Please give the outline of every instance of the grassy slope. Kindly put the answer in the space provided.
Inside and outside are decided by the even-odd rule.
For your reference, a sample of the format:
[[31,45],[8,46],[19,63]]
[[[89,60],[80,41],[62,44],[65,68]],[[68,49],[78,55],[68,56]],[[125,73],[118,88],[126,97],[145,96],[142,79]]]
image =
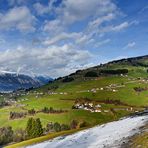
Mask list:
[[139,148],[137,147],[142,148],[148,148],[148,123],[144,128],[143,126],[142,132],[141,132],[138,134],[134,136],[130,139],[129,146],[132,148],[137,148],[135,147]]
[[146,133],[144,133],[138,136],[134,139],[132,144],[131,147],[132,148],[137,148],[135,147],[139,148],[138,147],[144,148],[148,148],[148,132]]
[[[67,113],[57,114],[47,114],[39,113],[34,117],[38,117],[42,119],[42,124],[45,126],[49,121],[54,122],[58,121],[57,122],[69,124],[69,122],[73,119],[91,121],[90,123],[91,125],[103,123],[101,122],[105,121],[109,121],[114,118],[117,118],[111,113],[90,113],[89,111],[77,110],[72,110],[71,108],[75,101],[70,99],[74,99],[82,97],[88,97],[92,99],[97,101],[107,99],[105,98],[116,99],[114,100],[120,99],[121,101],[131,105],[134,105],[138,107],[141,106],[148,105],[148,92],[143,92],[139,94],[136,93],[133,89],[134,86],[147,86],[147,84],[137,83],[126,84],[126,87],[118,89],[118,92],[106,91],[108,90],[99,91],[95,94],[91,92],[77,93],[76,92],[80,90],[84,90],[91,89],[95,87],[103,87],[110,84],[115,83],[127,82],[126,78],[113,77],[109,77],[107,78],[103,78],[99,80],[87,81],[79,83],[77,82],[72,82],[66,85],[67,84],[62,84],[59,89],[55,90],[58,92],[68,92],[68,94],[66,95],[45,95],[37,99],[36,100],[35,95],[25,96],[21,97],[23,98],[27,98],[26,97],[30,100],[26,101],[22,101],[21,104],[25,104],[26,105],[25,109],[30,109],[35,108],[33,109],[39,110],[45,107],[45,106],[49,107],[53,107],[57,109],[67,109],[68,111]],[[26,110],[15,106],[13,107],[8,107],[0,109],[0,115],[1,113],[0,120],[0,125],[2,126],[6,126],[10,125],[15,129],[20,128],[24,128],[26,124],[26,122],[29,117],[29,116],[23,119],[10,120],[8,119],[10,110],[11,111],[20,111],[25,112]],[[102,104],[103,109],[117,108],[121,106],[117,106],[106,104]],[[122,111],[119,114],[123,115],[127,113]]]
[[[34,118],[40,117],[43,126],[45,127],[47,123],[52,122],[56,122],[69,124],[71,120],[75,119],[79,121],[84,121],[88,122],[91,127],[97,124],[100,124],[119,119],[119,118],[129,114],[130,112],[123,110],[124,111],[119,110],[114,115],[112,112],[104,113],[106,112],[98,113],[92,113],[88,111],[80,110],[71,110],[72,106],[76,98],[82,98],[87,97],[91,99],[96,101],[105,100],[108,98],[112,100],[120,100],[124,103],[134,106],[135,110],[137,110],[143,106],[148,106],[148,90],[140,93],[136,93],[133,89],[133,87],[147,87],[147,83],[137,80],[130,80],[140,77],[146,78],[147,76],[146,68],[140,66],[138,67],[125,64],[121,64],[117,63],[118,64],[112,64],[106,65],[102,68],[107,69],[128,68],[129,72],[128,77],[114,76],[107,76],[109,77],[100,76],[97,80],[95,79],[84,80],[84,75],[88,70],[98,71],[99,68],[91,68],[83,71],[79,74],[74,74],[75,81],[67,83],[63,83],[60,81],[56,81],[52,84],[47,85],[35,90],[38,92],[44,92],[46,95],[41,95],[37,100],[36,95],[30,92],[30,95],[20,97],[19,99],[28,98],[28,100],[19,102],[18,104],[22,104],[26,105],[24,108],[20,107],[14,107],[16,106],[1,108],[0,111],[0,127],[7,126],[11,126],[15,129],[24,128],[26,127],[26,123],[29,117],[28,115],[26,118],[14,120],[9,120],[9,112],[12,111],[24,112],[28,109],[32,109],[39,110],[45,107],[52,107],[58,109],[65,109],[69,111],[61,114],[47,114],[39,113],[34,116]],[[96,93],[90,92],[78,92],[83,91],[90,90],[94,88],[101,88],[107,86],[111,84],[116,84],[120,85],[124,83],[125,87],[115,88],[119,91],[115,92],[104,90],[100,90]],[[50,95],[46,94],[48,90],[52,86],[58,86],[58,89],[52,91],[59,93],[62,92],[66,92],[68,95],[55,94],[57,95]],[[102,104],[102,110],[110,110],[110,108],[127,108],[127,106],[118,106],[111,104]]]

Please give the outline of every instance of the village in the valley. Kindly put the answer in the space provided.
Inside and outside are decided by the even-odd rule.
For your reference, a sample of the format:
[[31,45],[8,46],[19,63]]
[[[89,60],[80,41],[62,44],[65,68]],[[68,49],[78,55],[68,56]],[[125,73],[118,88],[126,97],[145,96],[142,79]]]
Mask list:
[[[59,92],[49,90],[46,92],[36,91],[36,90],[29,92],[29,91],[27,92],[23,90],[19,90],[11,93],[9,95],[1,94],[1,97],[4,97],[4,100],[5,104],[9,106],[23,107],[27,106],[22,102],[27,101],[28,101],[27,95],[28,97],[31,93],[35,98],[36,99],[41,99],[42,97],[42,96],[46,95],[46,97],[53,95],[65,95],[71,94],[71,92]],[[72,109],[76,109],[85,110],[92,112],[100,113],[102,112],[107,113],[111,111],[108,109],[103,109],[102,107],[102,103],[105,104],[115,104],[127,106],[125,104],[121,104],[121,102],[116,102],[118,100],[115,100],[115,102],[111,102],[109,100],[102,102],[88,101],[83,98],[81,101],[81,98],[79,102],[77,99],[72,107]],[[126,87],[126,84],[132,83],[136,83],[135,82],[140,84],[144,83],[148,83],[148,80],[146,79],[140,78],[136,79],[132,78],[128,78],[128,81],[124,83],[120,84],[111,84],[103,87],[97,88],[92,88],[92,89],[76,91],[75,93],[92,93],[94,94],[99,92],[100,91],[110,91],[114,93],[118,92],[120,88]],[[121,110],[133,111],[134,110],[136,112],[133,108],[133,107],[128,106],[124,108],[114,108],[114,111]],[[148,88],[138,88],[134,90],[138,92],[146,89]],[[21,97],[21,99],[16,100],[15,97]],[[121,77],[123,77],[122,74]],[[95,79],[96,81],[98,80],[96,79]]]

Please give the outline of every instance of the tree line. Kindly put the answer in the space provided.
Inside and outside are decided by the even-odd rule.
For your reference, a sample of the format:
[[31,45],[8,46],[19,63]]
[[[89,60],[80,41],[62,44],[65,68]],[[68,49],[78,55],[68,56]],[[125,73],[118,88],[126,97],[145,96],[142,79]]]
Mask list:
[[25,117],[27,114],[28,113],[22,112],[10,112],[9,119],[12,120]]
[[41,111],[41,112],[46,113],[63,113],[68,111],[66,110],[61,110],[63,109],[57,110],[52,107],[47,108],[49,107],[44,107]]
[[52,107],[47,108],[49,107],[44,107],[44,108],[38,111],[34,110],[36,109],[31,109],[27,111],[29,112],[10,112],[9,117],[10,120],[12,120],[26,117],[28,115],[33,116],[37,113],[44,112],[42,113],[46,113],[50,114],[48,113],[52,114],[57,113],[55,114],[64,113],[68,111],[66,110],[61,110],[63,109],[57,110]]
[[27,122],[26,128],[24,129],[18,129],[14,131],[11,126],[7,127],[4,127],[0,128],[0,145],[5,145],[12,142],[19,142],[30,139],[42,136],[43,135],[47,135],[45,134],[51,133],[63,131],[85,127],[87,126],[87,123],[83,121],[79,122],[76,120],[72,120],[69,125],[67,124],[61,124],[57,122],[53,123],[51,122],[47,124],[45,128],[44,129],[41,123],[40,118],[35,118],[37,119],[31,118],[29,118]]
[[84,77],[98,77],[99,75],[106,74],[110,75],[108,74],[113,75],[126,74],[128,74],[128,69],[101,69],[103,70],[99,70],[98,73],[94,71],[89,71],[85,73]]
[[127,74],[128,73],[128,69],[111,69],[109,70],[100,70],[100,73],[103,74]]

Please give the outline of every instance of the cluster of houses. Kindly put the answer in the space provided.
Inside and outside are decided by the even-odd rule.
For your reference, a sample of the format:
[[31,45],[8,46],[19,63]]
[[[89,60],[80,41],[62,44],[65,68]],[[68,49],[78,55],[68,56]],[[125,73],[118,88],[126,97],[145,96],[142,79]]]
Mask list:
[[102,112],[101,109],[101,105],[99,104],[95,104],[91,102],[86,102],[84,103],[76,103],[73,107],[73,109],[80,109],[87,110],[91,112]]
[[[47,94],[50,95],[67,95],[69,93],[65,92],[54,92],[48,91]],[[38,98],[41,96],[45,95],[45,93],[41,92],[34,91],[33,93],[37,99]]]
[[9,94],[9,97],[24,96],[29,95],[29,92],[25,93],[27,92],[23,91],[19,90],[20,91],[15,91]]
[[22,104],[18,104],[18,103],[29,100],[26,98],[19,100],[15,101],[17,100],[12,99],[8,99],[4,98],[5,103],[6,103],[11,106],[11,105],[15,105],[17,107],[22,107],[26,106]]
[[[17,100],[15,99],[17,95],[17,97],[20,96],[21,97],[22,96],[26,97],[24,96],[29,96],[31,94],[35,95],[35,98],[41,98],[44,94],[45,96],[45,93],[36,91],[30,92],[18,91],[14,91],[16,92],[13,92],[9,94],[5,94],[5,95],[2,94],[0,95],[4,97],[4,100],[7,104],[12,105],[23,102],[23,101],[27,101],[29,99],[27,98],[23,98],[19,100]],[[62,95],[66,95],[69,93],[65,92],[49,92],[46,94],[51,95],[56,95],[57,94]]]
[[90,90],[86,90],[78,91],[75,93],[79,93],[88,92],[97,93],[97,91],[103,91],[104,90],[109,91],[116,92],[119,90],[117,88],[125,87],[125,85],[109,84],[111,85],[109,85],[104,87],[98,88],[93,88]]
[[122,77],[128,77],[128,75],[122,74],[119,75]]
[[69,93],[65,92],[48,92],[49,95],[59,95],[57,94],[62,95],[67,95]]
[[22,99],[17,101],[17,102],[21,102],[29,100],[27,99],[29,98],[24,98]]
[[[75,109],[80,109],[89,111],[93,113],[95,113],[93,112],[100,113],[102,112],[107,113],[111,111],[109,110],[105,110],[101,109],[101,105],[100,104],[96,104],[91,102],[79,103],[78,102],[76,103],[75,104],[72,108]],[[114,108],[115,111],[119,111],[120,109],[120,111],[124,110],[129,111],[133,111],[134,110],[133,107],[129,107],[127,108]]]
[[10,105],[15,104],[18,102],[12,99],[4,99],[4,101]]
[[122,88],[126,86],[124,85],[115,84],[111,84],[105,87],[105,89],[109,91],[116,92],[118,91],[118,88]]
[[130,83],[141,82],[148,83],[148,78],[144,78],[141,77],[137,78],[128,78],[128,82],[124,82],[126,83]]
[[[109,85],[104,87],[98,88],[93,88],[89,90],[83,90],[75,92],[77,93],[81,93],[88,92],[97,93],[97,91],[98,91],[102,90],[100,91],[106,90],[107,91],[118,92],[118,88],[122,88],[126,86],[123,84],[111,84]],[[137,82],[137,80],[140,82],[144,83],[148,83],[148,79],[138,78],[139,79],[132,78],[128,78],[129,81],[128,82],[124,82],[126,83],[124,84]],[[128,77],[125,75],[123,75],[124,77]],[[122,76],[122,73],[121,75]]]
[[148,84],[148,79],[141,79],[141,83],[144,84],[142,83]]

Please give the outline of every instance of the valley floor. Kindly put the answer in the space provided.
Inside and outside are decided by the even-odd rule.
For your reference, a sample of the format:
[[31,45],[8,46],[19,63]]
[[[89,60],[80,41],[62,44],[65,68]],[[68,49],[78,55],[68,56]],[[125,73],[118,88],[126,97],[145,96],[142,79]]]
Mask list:
[[54,138],[56,139],[51,140],[38,144],[31,146],[25,147],[28,148],[46,148],[50,147],[55,148],[70,148],[68,147],[75,148],[115,148],[122,147],[120,146],[127,142],[127,139],[137,133],[138,133],[140,127],[144,126],[148,121],[148,116],[142,116],[140,117],[133,117],[125,118],[121,120],[112,122],[99,126],[97,126],[93,128],[85,130],[69,136]]

